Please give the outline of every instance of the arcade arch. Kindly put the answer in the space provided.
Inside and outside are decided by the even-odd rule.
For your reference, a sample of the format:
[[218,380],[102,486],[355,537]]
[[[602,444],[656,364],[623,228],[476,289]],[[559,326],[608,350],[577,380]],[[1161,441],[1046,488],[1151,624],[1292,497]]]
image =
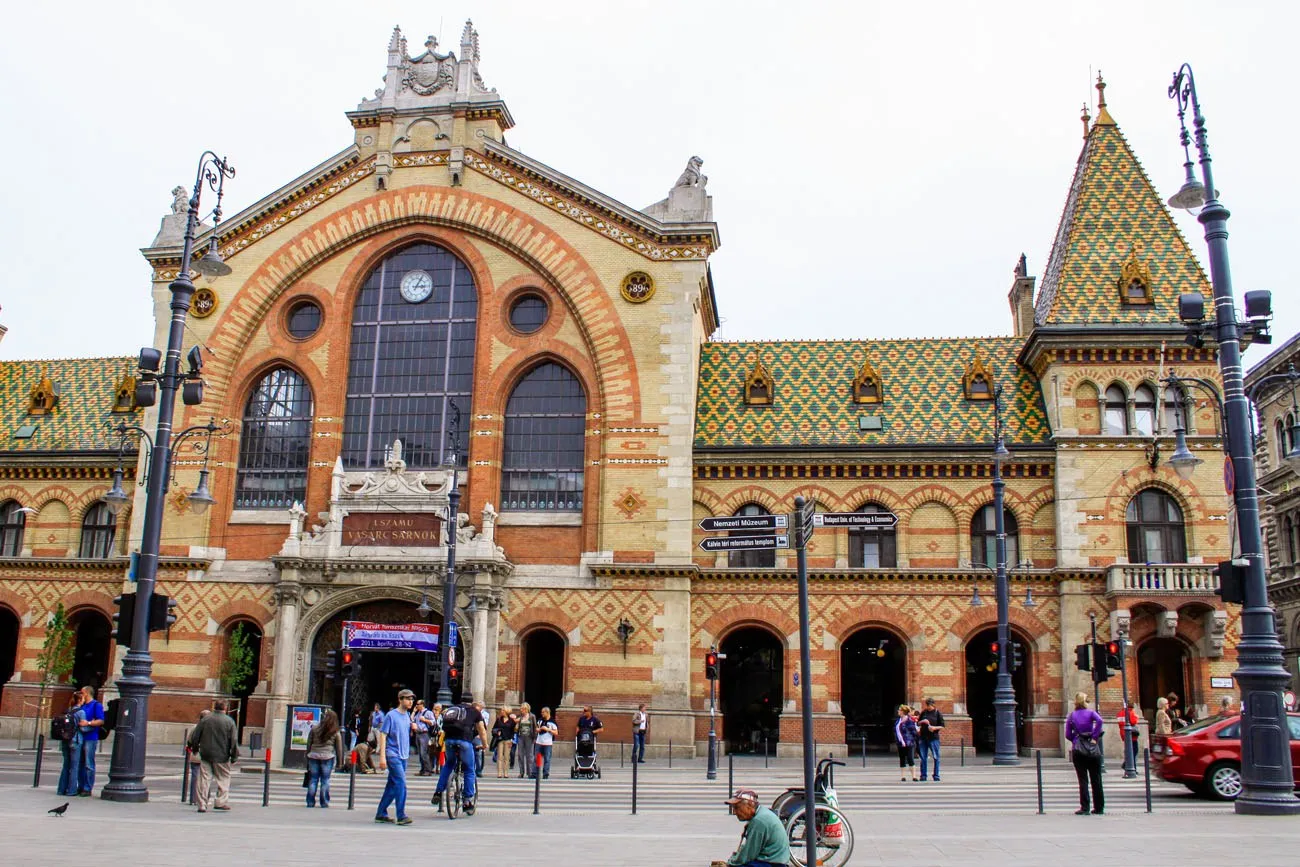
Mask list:
[[[965,650],[966,684],[966,708],[971,720],[973,745],[978,753],[993,752],[995,745],[996,716],[993,703],[997,680],[997,664],[992,648],[997,641],[997,627],[990,627],[978,632],[967,642]],[[1015,627],[1010,627],[1009,640],[1020,645],[1022,665],[1012,670],[1012,685],[1016,701],[1016,734],[1018,746],[1026,746],[1027,721],[1032,715],[1031,675],[1033,668],[1033,642]]]
[[876,626],[865,626],[856,630],[842,642],[840,652],[840,701],[845,720],[847,745],[851,751],[862,751],[864,742],[867,749],[888,749],[893,741],[892,727],[898,706],[907,702],[907,641],[890,629]]
[[779,719],[783,704],[784,640],[766,626],[746,625],[735,629],[722,638],[719,647],[721,655],[718,687],[720,708],[723,718],[723,732],[729,752],[752,753],[762,751],[779,740]]

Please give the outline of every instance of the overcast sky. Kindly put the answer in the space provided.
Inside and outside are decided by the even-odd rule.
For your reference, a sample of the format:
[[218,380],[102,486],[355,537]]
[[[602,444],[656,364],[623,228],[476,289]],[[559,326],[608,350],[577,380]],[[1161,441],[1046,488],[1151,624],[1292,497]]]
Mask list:
[[[345,112],[380,85],[391,27],[399,23],[416,51],[428,34],[441,34],[441,50],[457,50],[463,21],[471,16],[482,37],[482,75],[504,97],[519,125],[507,134],[508,144],[634,207],[662,199],[692,153],[702,156],[724,245],[712,260],[725,339],[1009,334],[1008,288],[1021,251],[1040,280],[1081,144],[1080,107],[1096,99],[1089,74],[1105,73],[1109,108],[1163,196],[1177,191],[1182,165],[1175,108],[1165,93],[1173,71],[1185,59],[1195,67],[1222,199],[1232,211],[1230,247],[1236,291],[1273,289],[1278,342],[1300,329],[1295,207],[1286,191],[1296,188],[1297,107],[1288,87],[1300,6],[1294,3],[1108,2],[1069,3],[691,2],[343,2],[34,2],[6,8],[0,55],[0,100],[9,133],[0,138],[5,194],[0,210],[0,322],[8,326],[0,359],[132,354],[152,335],[149,271],[137,249],[151,241],[177,184],[191,185],[198,156],[206,147],[229,155],[239,175],[226,185],[229,216],[352,142]],[[1200,225],[1180,212],[1179,224],[1202,260],[1205,248]]]

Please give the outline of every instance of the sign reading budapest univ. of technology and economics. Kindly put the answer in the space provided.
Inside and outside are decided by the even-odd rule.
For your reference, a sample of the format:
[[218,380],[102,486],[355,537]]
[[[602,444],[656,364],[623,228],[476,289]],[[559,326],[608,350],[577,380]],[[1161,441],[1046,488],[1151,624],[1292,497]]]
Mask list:
[[407,624],[382,624],[359,621],[343,621],[342,646],[350,649],[399,650],[437,652],[439,629],[438,625],[421,623]]

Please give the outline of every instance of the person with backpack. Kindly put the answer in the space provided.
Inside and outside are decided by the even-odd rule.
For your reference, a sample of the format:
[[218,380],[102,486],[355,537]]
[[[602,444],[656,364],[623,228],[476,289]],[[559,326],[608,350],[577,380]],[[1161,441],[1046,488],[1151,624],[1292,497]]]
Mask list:
[[81,688],[81,715],[78,728],[82,738],[77,795],[81,797],[90,797],[94,786],[96,767],[96,753],[99,746],[101,730],[105,722],[105,708],[96,698],[95,687],[88,685]]
[[531,712],[531,706],[527,701],[520,705],[518,720],[516,725],[517,747],[516,754],[519,765],[521,777],[530,778],[536,773],[535,754],[535,748],[537,733],[537,719]]
[[[1066,736],[1072,743],[1071,760],[1076,772],[1081,807],[1075,815],[1087,815],[1090,811],[1096,815],[1104,814],[1104,796],[1101,777],[1101,763],[1102,755],[1100,740],[1103,730],[1103,721],[1099,714],[1088,706],[1088,696],[1080,691],[1074,698],[1075,710],[1067,717]],[[1089,781],[1091,785],[1091,805],[1089,795]]]
[[82,754],[83,737],[80,729],[82,718],[81,705],[84,695],[78,690],[71,697],[67,710],[55,716],[51,722],[51,738],[59,742],[62,756],[62,766],[56,790],[57,795],[68,796],[78,796],[80,789],[80,766]]
[[445,710],[442,719],[446,756],[431,803],[441,811],[441,798],[458,759],[464,775],[463,806],[466,815],[473,815],[476,808],[475,798],[477,791],[477,772],[473,741],[476,737],[487,743],[487,734],[480,711],[467,691],[462,696],[461,703],[452,705]]

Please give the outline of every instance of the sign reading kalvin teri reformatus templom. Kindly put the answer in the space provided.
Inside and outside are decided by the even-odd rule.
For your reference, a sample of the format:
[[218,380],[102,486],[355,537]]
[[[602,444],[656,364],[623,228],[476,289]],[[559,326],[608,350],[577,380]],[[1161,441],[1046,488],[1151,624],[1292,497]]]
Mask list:
[[431,624],[382,624],[358,621],[344,621],[342,633],[343,647],[357,649],[392,650],[409,650],[429,652],[438,652],[439,626]]

